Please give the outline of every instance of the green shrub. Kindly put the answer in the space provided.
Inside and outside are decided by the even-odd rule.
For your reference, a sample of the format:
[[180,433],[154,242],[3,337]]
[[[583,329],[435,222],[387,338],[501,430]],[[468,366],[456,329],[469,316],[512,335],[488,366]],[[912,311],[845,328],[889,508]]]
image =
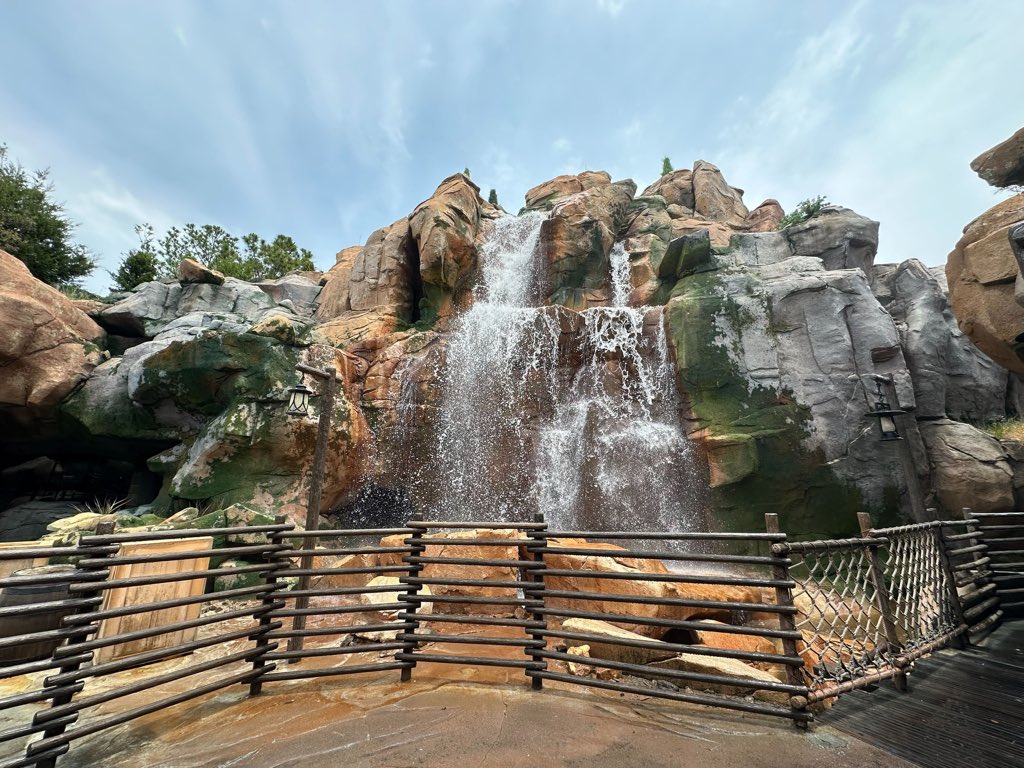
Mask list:
[[818,197],[806,199],[797,204],[796,208],[791,212],[783,216],[778,225],[778,229],[781,230],[793,225],[798,224],[809,219],[821,211],[828,203],[826,196],[816,196]]
[[662,166],[662,176],[666,175],[673,172],[674,170],[669,157],[663,157]]

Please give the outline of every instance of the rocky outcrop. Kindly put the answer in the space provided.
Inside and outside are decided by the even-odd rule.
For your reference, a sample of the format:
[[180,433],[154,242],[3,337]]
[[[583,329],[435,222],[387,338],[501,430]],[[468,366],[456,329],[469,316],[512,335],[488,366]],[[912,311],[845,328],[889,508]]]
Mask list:
[[479,188],[463,174],[456,174],[443,181],[432,197],[417,206],[409,218],[411,233],[417,247],[421,299],[415,308],[416,320],[423,318],[428,325],[432,325],[439,319],[450,317],[455,306],[464,306],[469,293],[474,286],[477,266],[477,244],[481,231],[483,202],[479,195]]
[[220,272],[212,269],[192,259],[186,258],[181,261],[178,268],[178,279],[181,284],[200,283],[207,283],[215,285],[222,285],[226,277]]
[[546,272],[545,302],[579,309],[609,301],[609,255],[613,245],[626,224],[635,187],[631,181],[596,185],[577,193],[558,199],[541,228],[540,241],[540,256]]
[[825,268],[830,270],[841,269],[859,269],[869,276],[877,252],[879,224],[846,208],[828,206],[806,221],[788,227],[783,231],[795,256],[810,256],[822,259]]
[[0,422],[9,428],[25,429],[32,421],[50,419],[60,401],[78,387],[104,358],[99,345],[104,343],[104,331],[58,291],[36,280],[22,261],[0,250]]
[[932,470],[932,478],[938,498],[944,510],[955,513],[967,506],[978,512],[1003,511],[1014,508],[1014,473],[1004,449],[996,439],[969,425],[947,420],[920,423],[921,434],[927,447]]
[[543,209],[549,210],[555,201],[598,186],[604,186],[611,183],[611,177],[607,172],[601,171],[594,172],[588,171],[575,175],[563,175],[532,188],[525,193],[525,210]]
[[742,200],[742,191],[728,185],[717,166],[699,159],[694,165],[692,176],[694,203],[693,207],[696,213],[709,220],[721,223],[733,229],[743,229],[749,212]]
[[971,162],[971,167],[980,177],[991,185],[997,187],[1006,187],[1024,185],[1024,127],[1006,140],[981,154]]
[[917,260],[909,260],[899,265],[876,265],[873,271],[875,292],[883,306],[896,322],[913,385],[918,419],[948,418],[980,424],[1005,418],[1009,373],[982,352],[959,330],[948,303],[944,285],[930,270]]
[[1016,301],[1015,288],[1020,272],[1010,240],[1010,230],[1024,219],[1024,193],[1001,202],[967,225],[961,238],[948,258],[946,268],[951,306],[960,328],[986,354],[1002,366],[1017,374],[1024,374],[1024,364],[1020,352],[1024,329],[1024,308]]

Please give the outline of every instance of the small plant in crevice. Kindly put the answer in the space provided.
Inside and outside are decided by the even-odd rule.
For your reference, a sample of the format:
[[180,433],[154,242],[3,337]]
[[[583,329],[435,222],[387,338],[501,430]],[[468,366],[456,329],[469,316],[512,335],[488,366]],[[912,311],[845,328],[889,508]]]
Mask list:
[[794,210],[783,216],[778,225],[778,229],[781,230],[807,220],[820,212],[823,208],[829,204],[826,196],[819,196],[806,199],[798,203]]
[[1008,440],[1024,442],[1024,421],[1020,418],[1007,418],[991,422],[981,427],[983,431],[1000,440]]

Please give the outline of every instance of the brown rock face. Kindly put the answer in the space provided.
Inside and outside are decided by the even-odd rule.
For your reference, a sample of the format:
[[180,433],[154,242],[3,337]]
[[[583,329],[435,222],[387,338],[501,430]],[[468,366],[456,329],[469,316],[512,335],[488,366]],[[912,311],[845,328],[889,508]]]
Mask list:
[[978,156],[971,164],[971,168],[984,180],[994,187],[1006,187],[1024,184],[1024,127],[1006,140]]
[[664,175],[644,190],[642,196],[660,195],[664,198],[667,205],[677,205],[689,210],[692,215],[695,203],[694,199],[693,176],[692,172],[686,168]]
[[526,209],[547,208],[556,200],[599,186],[611,184],[611,177],[607,172],[601,171],[593,172],[587,171],[576,175],[562,175],[528,190],[525,196]]
[[1010,239],[1010,231],[1015,224],[1024,221],[1024,193],[1003,201],[970,223],[948,259],[946,269],[951,307],[961,330],[970,337],[979,348],[995,361],[1012,372],[1024,375],[1024,363],[1020,355],[1020,337],[1024,332],[1024,308],[1015,301],[1014,286],[1018,273],[1018,267]]
[[432,196],[417,207],[409,218],[411,234],[418,248],[419,275],[426,300],[426,307],[438,317],[448,317],[459,294],[471,289],[477,266],[477,242],[482,219],[482,204],[478,187],[462,174],[457,174],[444,180]]
[[721,223],[735,229],[743,228],[749,212],[743,202],[741,192],[727,184],[720,170],[712,164],[699,159],[695,164],[692,174],[694,202],[694,210],[706,219]]
[[222,285],[225,280],[225,276],[220,272],[212,269],[203,265],[197,261],[188,258],[181,261],[178,270],[178,280],[183,284],[199,284],[204,283],[216,285]]
[[625,182],[592,187],[568,197],[556,204],[547,220],[542,224],[540,234],[540,250],[547,272],[548,283],[546,291],[549,303],[579,308],[599,303],[586,296],[587,291],[607,290],[609,271],[609,254],[616,237],[626,224],[633,191]]
[[768,199],[763,202],[748,215],[745,222],[745,228],[752,232],[768,232],[777,230],[780,222],[784,216],[784,211],[780,204],[775,199]]
[[319,296],[319,306],[317,312],[317,318],[325,321],[334,318],[351,309],[349,305],[349,283],[353,266],[363,246],[351,246],[338,252],[335,265],[321,278],[323,289]]
[[102,361],[102,353],[93,343],[102,340],[104,333],[100,327],[70,302],[63,294],[33,277],[26,266],[12,255],[0,250],[0,395],[0,412],[6,412],[16,425],[45,415],[88,376],[92,369]]
[[349,296],[349,305],[352,310],[383,309],[396,316],[406,320],[410,319],[414,292],[413,286],[414,258],[413,242],[408,221],[400,219],[388,227],[375,231],[369,238],[366,244],[355,257],[350,275]]

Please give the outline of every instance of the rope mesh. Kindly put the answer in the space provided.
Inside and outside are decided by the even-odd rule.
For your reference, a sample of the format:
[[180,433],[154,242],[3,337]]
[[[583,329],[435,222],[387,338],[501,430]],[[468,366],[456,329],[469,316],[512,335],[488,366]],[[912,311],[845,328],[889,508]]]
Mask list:
[[954,589],[943,563],[940,537],[941,529],[937,527],[924,527],[890,534],[880,552],[883,560],[890,603],[899,641],[905,650],[911,650],[957,628],[960,623],[954,603]]
[[821,687],[829,683],[841,683],[892,667],[882,613],[877,608],[875,589],[871,576],[870,545],[853,541],[815,542],[816,548],[803,549],[795,543],[791,551],[790,575],[794,583],[794,603],[798,610],[796,626],[803,636],[801,651],[805,661],[804,675],[810,687]]

